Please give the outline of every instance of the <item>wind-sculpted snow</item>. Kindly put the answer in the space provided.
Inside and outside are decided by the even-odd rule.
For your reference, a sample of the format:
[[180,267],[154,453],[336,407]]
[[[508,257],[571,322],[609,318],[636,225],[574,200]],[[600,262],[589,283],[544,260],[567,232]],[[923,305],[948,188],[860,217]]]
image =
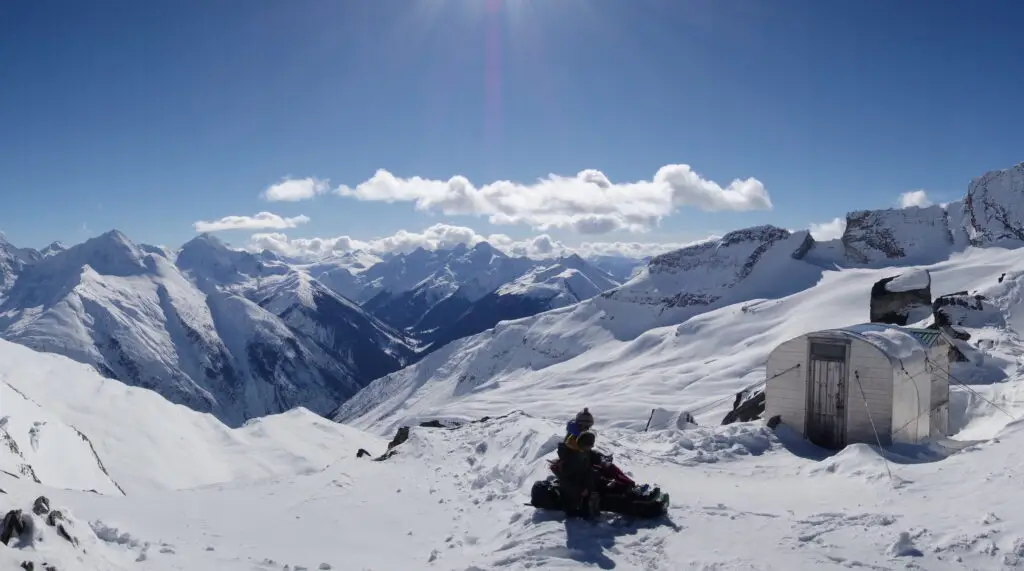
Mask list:
[[24,479],[60,488],[91,490],[105,494],[119,494],[123,491],[111,477],[88,437],[47,410],[10,384],[6,371],[0,371],[0,460],[0,471],[17,475]]
[[35,479],[49,486],[120,495],[122,490],[130,497],[156,490],[191,488],[233,481],[252,481],[318,470],[339,457],[354,455],[358,448],[380,448],[385,441],[329,421],[303,408],[255,420],[233,430],[213,416],[171,403],[157,393],[101,377],[88,366],[59,355],[42,353],[5,341],[0,341],[0,454],[0,468],[31,482]]

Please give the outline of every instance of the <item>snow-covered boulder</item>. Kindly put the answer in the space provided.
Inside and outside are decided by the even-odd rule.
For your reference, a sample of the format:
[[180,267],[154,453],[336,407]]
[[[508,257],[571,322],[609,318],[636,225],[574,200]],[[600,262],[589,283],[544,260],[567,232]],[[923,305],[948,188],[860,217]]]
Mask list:
[[967,194],[963,201],[963,210],[967,233],[973,245],[1018,245],[1024,241],[1024,162],[1007,169],[990,171],[972,180],[969,186]]
[[883,323],[905,325],[926,319],[932,311],[931,276],[927,270],[913,269],[904,273],[879,280],[872,287],[870,299],[870,322],[875,323]]
[[986,296],[979,294],[971,294],[965,291],[940,296],[935,299],[932,306],[936,326],[959,326],[971,328],[979,328],[993,326],[999,327],[1005,325],[1005,319],[999,308],[993,304]]

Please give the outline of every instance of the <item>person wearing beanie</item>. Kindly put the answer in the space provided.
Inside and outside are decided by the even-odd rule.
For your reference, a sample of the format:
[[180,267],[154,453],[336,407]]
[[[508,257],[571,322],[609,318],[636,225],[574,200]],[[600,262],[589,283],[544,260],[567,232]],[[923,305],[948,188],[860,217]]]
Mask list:
[[566,443],[570,443],[576,439],[582,432],[590,430],[593,426],[594,422],[594,417],[585,406],[574,418],[567,423],[566,428],[567,435],[564,440]]

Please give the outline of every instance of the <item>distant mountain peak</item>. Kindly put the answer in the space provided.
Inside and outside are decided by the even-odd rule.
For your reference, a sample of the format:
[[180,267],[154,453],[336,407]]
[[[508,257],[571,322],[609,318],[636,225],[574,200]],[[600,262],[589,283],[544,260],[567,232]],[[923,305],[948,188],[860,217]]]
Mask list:
[[146,253],[119,230],[113,229],[67,249],[46,257],[38,265],[43,271],[48,273],[65,269],[77,272],[81,268],[87,265],[99,274],[120,276],[135,275],[146,271],[145,257]]
[[64,251],[68,249],[66,245],[59,241],[54,241],[44,248],[40,253],[44,256],[48,256],[56,254]]

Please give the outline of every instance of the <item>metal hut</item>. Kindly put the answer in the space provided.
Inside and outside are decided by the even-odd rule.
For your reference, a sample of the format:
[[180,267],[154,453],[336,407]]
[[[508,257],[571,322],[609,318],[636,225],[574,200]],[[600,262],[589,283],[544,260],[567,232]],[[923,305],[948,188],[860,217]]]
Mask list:
[[819,446],[835,449],[854,443],[890,445],[897,442],[914,444],[945,437],[948,429],[949,397],[949,349],[953,342],[941,331],[873,323],[807,333],[779,344],[769,355],[766,372],[765,417],[786,425]]

